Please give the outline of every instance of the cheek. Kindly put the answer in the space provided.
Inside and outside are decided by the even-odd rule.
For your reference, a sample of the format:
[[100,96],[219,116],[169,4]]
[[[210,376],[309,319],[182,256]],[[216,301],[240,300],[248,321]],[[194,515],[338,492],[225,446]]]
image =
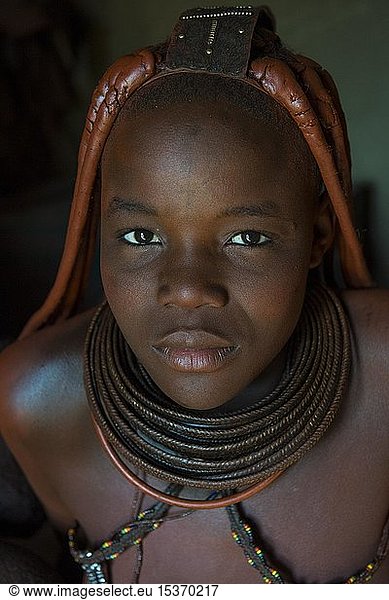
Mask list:
[[287,252],[281,252],[276,261],[270,261],[260,269],[245,273],[243,284],[238,287],[234,284],[234,295],[239,305],[244,308],[248,322],[252,324],[252,345],[264,352],[267,347],[272,353],[279,351],[284,347],[292,333],[298,321],[303,305],[309,269],[310,248],[309,244],[299,247],[298,252],[291,249]]
[[147,324],[149,311],[150,299],[155,297],[155,284],[156,278],[150,269],[129,269],[125,262],[118,261],[115,255],[102,245],[100,263],[100,268],[102,283],[106,298],[117,321],[119,326],[129,341],[133,342],[133,335],[138,337],[143,335],[144,322]]

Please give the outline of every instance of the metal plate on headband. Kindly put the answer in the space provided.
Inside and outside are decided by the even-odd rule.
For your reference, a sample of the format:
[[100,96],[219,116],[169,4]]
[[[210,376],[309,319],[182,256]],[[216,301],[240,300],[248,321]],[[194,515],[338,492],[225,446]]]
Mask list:
[[231,76],[242,77],[246,75],[250,53],[252,35],[260,12],[261,7],[243,6],[236,7],[212,7],[192,9],[185,12],[181,15],[173,30],[166,56],[166,66],[170,69],[180,69],[185,68],[225,74]]

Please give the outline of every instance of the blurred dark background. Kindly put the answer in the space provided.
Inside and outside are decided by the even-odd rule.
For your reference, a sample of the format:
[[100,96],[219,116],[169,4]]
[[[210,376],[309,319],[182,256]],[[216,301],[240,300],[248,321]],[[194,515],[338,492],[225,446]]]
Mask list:
[[[76,169],[77,148],[90,95],[101,73],[117,56],[166,38],[180,11],[197,4],[189,0],[172,0],[168,2],[119,0],[0,0],[0,295],[0,343],[4,345],[16,336],[25,320],[41,303],[52,283],[61,252]],[[292,48],[321,62],[334,76],[339,88],[348,120],[353,155],[354,177],[358,202],[358,221],[374,276],[380,285],[389,286],[389,170],[387,165],[389,86],[389,2],[385,0],[294,0],[268,0],[276,16],[280,35]],[[90,297],[97,300],[99,293],[96,274]]]

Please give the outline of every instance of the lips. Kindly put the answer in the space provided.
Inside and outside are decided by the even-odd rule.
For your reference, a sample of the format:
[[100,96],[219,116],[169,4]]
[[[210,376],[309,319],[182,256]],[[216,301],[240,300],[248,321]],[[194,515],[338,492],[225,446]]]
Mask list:
[[152,346],[157,355],[169,366],[175,370],[189,373],[212,372],[222,367],[228,362],[234,358],[238,352],[239,346],[231,344],[228,340],[212,333],[201,330],[177,330],[167,335]]

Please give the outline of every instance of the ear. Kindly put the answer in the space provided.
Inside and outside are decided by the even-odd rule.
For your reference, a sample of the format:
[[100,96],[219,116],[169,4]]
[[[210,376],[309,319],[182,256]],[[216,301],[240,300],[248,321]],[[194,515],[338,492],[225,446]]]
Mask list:
[[325,190],[320,196],[318,205],[316,211],[314,226],[313,240],[312,245],[310,261],[310,269],[314,268],[320,265],[326,252],[333,244],[335,232],[335,216],[332,210],[327,191]]

